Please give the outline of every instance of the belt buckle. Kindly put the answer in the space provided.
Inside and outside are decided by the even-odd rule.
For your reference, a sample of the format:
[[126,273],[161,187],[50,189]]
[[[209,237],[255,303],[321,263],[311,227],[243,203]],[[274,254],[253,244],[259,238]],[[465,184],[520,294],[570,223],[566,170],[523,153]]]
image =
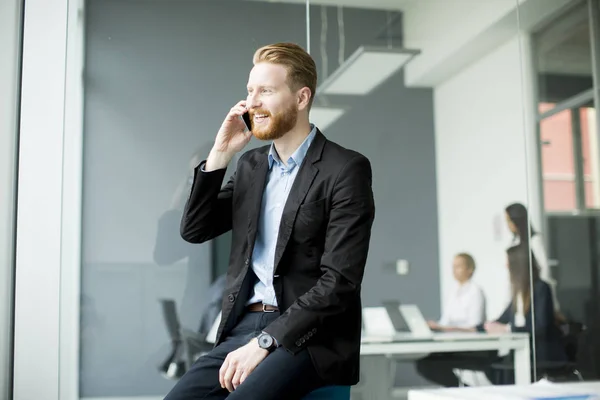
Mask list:
[[262,306],[262,311],[266,313],[272,313],[276,311],[274,310],[268,310],[266,309],[267,305],[263,303]]

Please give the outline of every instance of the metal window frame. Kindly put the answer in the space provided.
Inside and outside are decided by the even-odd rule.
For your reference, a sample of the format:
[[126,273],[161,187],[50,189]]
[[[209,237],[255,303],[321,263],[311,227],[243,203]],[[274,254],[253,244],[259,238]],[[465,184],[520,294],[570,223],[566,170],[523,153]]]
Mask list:
[[[547,225],[547,217],[552,216],[575,215],[600,215],[600,209],[588,208],[585,203],[585,178],[583,174],[583,154],[581,132],[581,124],[579,110],[581,106],[593,100],[596,110],[600,105],[600,0],[586,0],[590,27],[590,46],[592,66],[593,87],[559,103],[550,110],[543,113],[538,113],[537,118],[538,159],[540,172],[539,176],[542,187],[540,199],[541,203],[540,207],[545,216],[543,225]],[[571,124],[573,143],[573,149],[576,191],[576,209],[560,211],[546,211],[543,192],[542,147],[540,126],[542,121],[566,110],[571,110]],[[596,135],[600,135],[600,118],[596,118]],[[596,173],[600,178],[600,170]],[[536,105],[538,101],[536,97]]]
[[61,296],[61,262],[63,258],[62,238],[63,232],[63,189],[65,106],[69,0],[27,0],[24,5],[23,14],[24,21],[23,32],[21,88],[20,97],[17,215],[16,222],[13,393],[14,399],[38,399],[61,400],[59,367],[61,363]]
[[5,94],[0,100],[0,202],[3,206],[0,210],[0,394],[0,400],[12,400],[13,384],[14,308],[16,212],[17,180],[18,170],[17,166],[18,158],[20,91],[22,56],[23,2],[19,0],[8,0],[0,4],[0,48],[4,56],[0,61],[0,92]]

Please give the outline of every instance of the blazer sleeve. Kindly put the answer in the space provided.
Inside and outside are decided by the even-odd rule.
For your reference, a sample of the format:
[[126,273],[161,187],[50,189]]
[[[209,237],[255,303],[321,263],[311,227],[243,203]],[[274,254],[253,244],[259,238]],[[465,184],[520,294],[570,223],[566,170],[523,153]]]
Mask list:
[[[513,307],[513,303],[511,302],[506,308],[503,312],[498,319],[495,320],[495,322],[503,324],[507,324],[511,323],[512,320],[514,315]],[[476,330],[480,332],[485,332],[484,323],[476,325]]]
[[[535,321],[535,334],[537,337],[544,336],[554,322],[554,309],[551,290],[549,285],[541,281],[534,284],[534,293],[532,305],[534,312],[533,318]],[[512,332],[527,332],[531,334],[533,332],[532,319],[532,313],[531,308],[525,315],[525,325],[520,327],[512,326],[511,327]],[[509,306],[508,310],[512,313],[512,306]],[[499,320],[498,322],[507,323]]]
[[504,311],[501,315],[495,322],[501,323],[504,324],[508,324],[512,321],[514,313],[513,303],[511,302]]
[[345,311],[348,305],[353,303],[360,291],[368,253],[371,231],[375,210],[372,188],[372,175],[370,163],[366,157],[359,155],[348,161],[340,172],[334,185],[331,201],[331,208],[325,237],[324,252],[321,258],[321,269],[323,273],[314,287],[300,297],[278,318],[263,330],[270,334],[285,348],[294,354],[306,346],[306,341],[300,340],[310,331],[316,334],[322,324],[330,318],[338,316]]
[[[539,281],[534,286],[534,293],[532,306],[534,311],[535,331],[535,336],[544,336],[555,322],[554,317],[554,309],[552,293],[549,285],[543,281]],[[531,333],[533,332],[532,321],[532,314],[531,309],[526,316],[526,325],[516,331],[525,331]]]
[[181,237],[189,243],[203,243],[232,229],[232,203],[235,173],[230,179],[226,185],[221,187],[227,169],[204,172],[205,160],[194,171],[194,179],[190,193],[183,212],[180,227]]

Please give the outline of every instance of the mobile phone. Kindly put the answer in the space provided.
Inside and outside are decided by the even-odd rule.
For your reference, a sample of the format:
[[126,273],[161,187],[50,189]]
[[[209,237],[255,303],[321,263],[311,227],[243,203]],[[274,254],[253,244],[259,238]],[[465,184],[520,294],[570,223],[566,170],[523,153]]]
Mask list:
[[250,116],[249,112],[247,112],[243,114],[242,117],[248,130],[251,131],[252,129],[250,118]]

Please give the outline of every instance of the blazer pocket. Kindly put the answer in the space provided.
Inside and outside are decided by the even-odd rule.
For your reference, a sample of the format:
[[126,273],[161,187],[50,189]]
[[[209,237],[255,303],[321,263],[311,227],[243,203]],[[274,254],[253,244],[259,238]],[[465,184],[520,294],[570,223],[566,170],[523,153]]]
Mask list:
[[309,241],[314,238],[322,227],[325,217],[326,212],[325,208],[326,202],[326,198],[322,199],[300,205],[296,219],[296,222],[294,226],[294,237],[300,242],[304,242]]
[[309,216],[311,215],[316,216],[324,214],[326,198],[323,198],[318,200],[307,203],[302,204],[299,206],[298,215],[304,215]]

